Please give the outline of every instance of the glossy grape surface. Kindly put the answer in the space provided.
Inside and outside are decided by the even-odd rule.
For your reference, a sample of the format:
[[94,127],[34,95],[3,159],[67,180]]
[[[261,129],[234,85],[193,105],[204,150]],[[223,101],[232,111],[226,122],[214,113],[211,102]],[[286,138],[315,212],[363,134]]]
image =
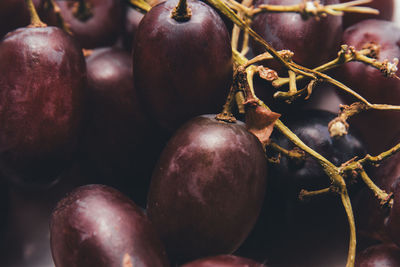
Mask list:
[[148,214],[165,244],[168,254],[171,258],[182,262],[205,256],[233,252],[247,236],[255,222],[261,207],[266,184],[266,165],[264,153],[261,145],[257,138],[248,132],[242,123],[231,124],[214,120],[214,115],[204,115],[192,119],[176,132],[165,148],[155,169],[153,175],[148,200]]
[[0,172],[2,176],[18,184],[46,184],[54,181],[63,169],[70,165],[77,147],[77,139],[79,134],[86,83],[86,69],[84,59],[81,51],[71,37],[58,28],[51,27],[43,28],[21,28],[9,34],[0,44],[0,74],[0,123],[2,127],[0,134]]
[[[388,21],[392,20],[395,9],[395,0],[374,0],[370,3],[366,3],[361,6],[370,7],[376,9],[379,11],[379,15],[366,14],[350,13],[346,13],[343,17],[343,24],[344,28],[346,28],[363,20],[371,19],[388,20]],[[341,3],[348,2],[350,1],[348,0],[340,0]]]
[[132,266],[169,266],[165,252],[149,221],[142,211],[128,198],[113,188],[101,185],[86,185],[76,189],[59,202],[52,215],[50,223],[51,241],[51,246],[54,262],[57,267],[86,267],[90,266],[107,267]]
[[200,1],[187,1],[192,13],[190,20],[183,22],[178,22],[171,17],[171,13],[179,1],[171,0],[158,5],[145,15],[140,24],[135,38],[134,55],[133,61],[135,85],[146,109],[160,126],[172,132],[192,117],[206,113],[220,112],[228,93],[232,77],[232,55],[229,34],[223,22],[213,9]]
[[380,245],[373,246],[366,249],[357,255],[355,267],[393,267],[400,266],[400,248],[392,244],[382,244]]
[[116,40],[123,27],[123,15],[124,13],[121,0],[86,0],[82,2],[87,3],[88,11],[88,16],[83,16],[77,15],[78,6],[81,1],[58,1],[58,4],[61,10],[61,14],[68,25],[74,37],[82,47],[87,49],[112,45]]
[[[308,67],[315,67],[329,60],[338,50],[340,42],[340,37],[342,33],[342,18],[339,16],[328,16],[319,20],[313,18],[303,19],[300,14],[287,12],[279,13],[261,13],[256,15],[252,24],[252,28],[258,33],[277,50],[287,49],[294,52],[293,60],[302,65]],[[279,5],[292,5],[302,3],[302,0],[259,0],[254,2],[256,7],[262,4]],[[258,44],[253,44],[253,48],[257,55],[266,51]],[[325,0],[320,2],[325,5],[328,4],[337,4],[340,0]]]

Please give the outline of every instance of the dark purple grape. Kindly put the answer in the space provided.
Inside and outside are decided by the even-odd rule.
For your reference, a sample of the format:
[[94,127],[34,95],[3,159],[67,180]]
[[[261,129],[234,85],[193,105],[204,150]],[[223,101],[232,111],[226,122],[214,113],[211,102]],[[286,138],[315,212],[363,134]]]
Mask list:
[[[293,60],[298,63],[307,67],[315,67],[327,61],[338,52],[340,42],[340,37],[342,33],[342,18],[339,16],[329,16],[318,19],[313,18],[303,19],[301,15],[297,13],[276,13],[270,12],[256,15],[252,24],[252,28],[258,33],[277,50],[290,49],[294,54]],[[302,0],[256,0],[255,7],[262,4],[279,5],[288,5],[299,4],[303,2]],[[256,54],[265,52],[264,48],[254,42],[253,41],[252,46]],[[337,4],[340,0],[322,0],[320,4]]]
[[[358,247],[363,248],[382,242],[392,242],[391,238],[386,229],[385,223],[388,219],[390,212],[390,210],[380,205],[379,200],[369,188],[366,188],[361,191],[354,204],[354,211],[356,218],[358,237]],[[372,169],[369,173],[371,178],[377,186],[389,193],[393,193],[400,176],[400,154],[398,153],[385,161],[377,167]]]
[[86,81],[86,71],[85,62],[81,51],[72,38],[60,29],[53,27],[43,28],[21,28],[9,34],[0,44],[0,74],[0,123],[2,127],[0,134],[0,175],[15,183],[43,185],[50,183],[59,175],[61,171],[70,165],[75,153],[80,126]]
[[400,177],[394,181],[392,186],[393,188],[394,197],[393,202],[393,206],[390,211],[387,221],[385,221],[385,224],[389,238],[395,243],[398,245],[400,244]]
[[[96,49],[87,59],[88,90],[86,131],[83,139],[81,156],[83,165],[90,175],[95,178],[94,182],[110,185],[126,193],[136,192],[132,196],[136,202],[140,196],[142,200],[138,202],[143,202],[147,195],[147,190],[143,188],[149,186],[151,171],[155,163],[148,158],[153,155],[153,150],[160,152],[161,149],[154,149],[154,141],[149,138],[152,129],[142,111],[133,83],[132,62],[130,52],[113,48]],[[144,166],[150,162],[154,164],[148,167],[148,176],[140,173]]]
[[164,249],[151,224],[140,208],[135,205],[131,200],[113,188],[101,185],[88,185],[77,188],[58,203],[51,217],[50,226],[52,255],[56,266],[81,267],[96,266],[100,267],[139,266],[169,266]]
[[[343,65],[338,70],[338,74],[339,80],[360,94],[372,103],[383,104],[389,104],[400,105],[400,79],[384,77],[381,71],[365,64],[360,62],[352,62]],[[382,61],[386,60],[393,61],[394,58],[400,58],[400,28],[393,22],[377,20],[366,20],[352,26],[345,31],[343,36],[342,43],[353,46],[357,49],[360,50],[372,43],[380,46],[377,56],[377,61]],[[389,148],[388,144],[393,141],[395,137],[399,138],[400,128],[397,123],[400,119],[400,113],[396,111],[368,111],[355,116],[349,121],[351,126],[353,126],[359,130],[361,136],[366,143],[367,147],[369,153],[374,154],[380,153]],[[350,103],[358,100],[347,95],[344,98],[346,102]],[[396,75],[400,75],[400,70],[398,70]]]
[[173,259],[181,262],[201,257],[223,253],[231,253],[242,243],[255,223],[261,207],[266,184],[266,164],[264,152],[260,143],[256,137],[247,131],[243,124],[238,122],[233,124],[217,121],[213,115],[202,115],[191,120],[179,129],[168,143],[162,154],[153,174],[148,199],[148,214],[165,244],[168,255]]
[[[304,142],[310,147],[332,162],[334,165],[338,166],[356,156],[360,157],[365,155],[365,149],[362,141],[351,132],[349,134],[339,137],[331,137],[328,129],[328,125],[331,120],[335,118],[336,114],[320,110],[308,110],[290,114],[282,119],[289,128]],[[280,163],[273,167],[271,175],[275,177],[274,181],[287,189],[290,189],[297,193],[302,189],[313,190],[321,189],[330,185],[329,177],[325,174],[319,163],[310,156],[307,155],[305,161],[298,163],[283,155],[281,156]],[[282,147],[290,150],[295,147],[286,137],[276,131],[272,136],[272,140]]]
[[213,9],[200,1],[188,1],[188,6],[192,12],[192,16],[188,21],[180,22],[171,17],[171,13],[179,1],[172,0],[160,4],[152,8],[144,17],[140,24],[135,38],[134,55],[134,72],[135,85],[146,109],[154,118],[157,123],[167,130],[172,131],[176,129],[187,120],[195,116],[206,113],[219,112],[228,93],[232,77],[232,56],[229,35],[223,22]]
[[[284,262],[289,265],[296,264],[303,266],[320,266],[324,263],[345,259],[348,247],[347,218],[339,196],[334,194],[312,198],[308,201],[300,201],[298,197],[301,189],[316,190],[326,188],[331,184],[329,179],[318,162],[307,154],[304,161],[295,161],[281,154],[280,164],[270,164],[269,179],[269,187],[262,211],[254,230],[239,252],[240,256],[251,257],[262,261],[266,259],[277,264]],[[337,166],[356,156],[363,156],[365,152],[362,142],[350,132],[348,135],[333,139],[328,132],[328,124],[336,115],[329,112],[318,110],[307,110],[300,112],[288,114],[281,119],[303,142],[329,160]],[[290,150],[295,147],[287,138],[278,132],[273,132],[271,140],[282,147]],[[267,147],[268,154],[275,156]]]
[[[372,19],[388,20],[392,20],[395,8],[394,9],[395,1],[393,0],[374,0],[370,3],[360,5],[363,6],[370,7],[378,10],[379,11],[379,15],[368,14],[352,13],[345,13],[343,17],[343,27],[346,28],[363,20]],[[351,0],[340,0],[341,3],[348,2]]]
[[206,258],[196,260],[182,265],[182,267],[267,267],[266,265],[253,261],[253,260],[240,257],[232,255],[221,255],[217,256],[214,256]]
[[355,267],[396,267],[400,266],[400,248],[393,244],[382,244],[373,246],[366,249],[360,253],[356,255]]
[[[123,17],[124,12],[121,0],[85,0],[83,1],[59,1],[57,2],[61,10],[61,14],[68,25],[75,38],[83,48],[93,48],[111,45],[115,42],[123,27]],[[78,12],[80,2],[86,4],[86,12]]]
[[126,10],[125,29],[124,27],[123,38],[123,44],[125,49],[129,51],[133,49],[134,40],[139,24],[142,19],[144,15],[144,14],[140,12],[133,8],[128,7]]

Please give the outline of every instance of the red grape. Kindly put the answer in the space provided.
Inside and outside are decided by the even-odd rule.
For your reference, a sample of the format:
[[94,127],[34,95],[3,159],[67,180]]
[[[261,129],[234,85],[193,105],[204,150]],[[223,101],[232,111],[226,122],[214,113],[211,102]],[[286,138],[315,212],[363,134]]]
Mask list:
[[188,7],[191,8],[192,16],[188,21],[179,22],[170,16],[178,1],[172,0],[160,4],[154,7],[145,15],[140,24],[135,39],[134,54],[133,58],[135,86],[145,107],[159,125],[170,131],[174,130],[187,120],[195,116],[206,113],[219,112],[224,103],[224,99],[227,95],[232,78],[232,56],[229,35],[223,22],[216,12],[209,6],[199,1],[188,1]]
[[52,215],[50,223],[51,239],[51,248],[54,261],[57,267],[67,266],[82,267],[95,266],[99,267],[140,266],[169,266],[165,252],[153,228],[144,213],[128,198],[113,188],[100,185],[87,185],[76,189],[58,203]]
[[[84,48],[93,48],[111,45],[115,42],[123,26],[123,9],[122,2],[118,0],[86,0],[84,1],[59,1],[57,2],[61,10],[61,14],[72,32],[74,37],[78,40],[79,44]],[[78,7],[80,3],[84,3],[87,7],[88,13],[82,16],[78,15]]]
[[366,249],[357,255],[355,267],[395,267],[400,266],[400,248],[392,244],[382,244],[380,245],[373,246]]
[[204,115],[192,119],[178,130],[166,146],[154,171],[151,183],[148,200],[148,214],[165,244],[169,256],[179,261],[191,260],[199,257],[232,252],[242,243],[255,223],[261,207],[266,184],[266,165],[264,152],[260,143],[257,138],[246,130],[242,123],[231,124],[217,121],[213,115]]
[[[338,51],[340,43],[340,37],[342,33],[342,18],[339,16],[329,16],[318,19],[312,18],[305,19],[298,13],[285,12],[281,13],[268,12],[256,15],[252,24],[252,28],[258,33],[277,50],[287,49],[294,52],[293,60],[298,63],[307,67],[315,67],[327,61]],[[255,7],[262,4],[279,5],[290,5],[302,3],[302,0],[259,0],[255,2]],[[265,52],[259,44],[253,43],[253,49],[257,54]],[[337,4],[340,0],[322,0],[321,4]]]
[[0,171],[2,176],[19,184],[46,184],[54,180],[71,162],[77,147],[77,139],[79,134],[86,83],[86,68],[82,53],[73,39],[60,29],[53,27],[43,28],[21,28],[7,35],[0,44],[0,89],[0,123],[2,127],[0,134]]
[[[378,10],[379,11],[379,15],[368,14],[352,13],[345,13],[343,17],[343,24],[344,28],[346,28],[361,21],[362,20],[372,19],[387,20],[392,20],[395,8],[394,9],[395,1],[396,0],[373,0],[373,1],[367,4],[363,4],[362,6],[370,7]],[[348,2],[351,0],[340,0],[341,3]]]

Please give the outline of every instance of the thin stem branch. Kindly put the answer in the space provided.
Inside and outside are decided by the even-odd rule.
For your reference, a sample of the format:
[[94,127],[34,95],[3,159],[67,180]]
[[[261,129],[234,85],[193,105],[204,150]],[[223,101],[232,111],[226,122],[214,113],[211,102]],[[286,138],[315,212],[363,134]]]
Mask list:
[[319,189],[321,190],[310,191],[303,189],[300,191],[299,196],[299,200],[304,201],[310,198],[317,196],[323,195],[334,192],[335,191],[333,187],[327,187],[329,188]]
[[234,25],[232,30],[231,43],[232,49],[238,50],[236,49],[238,49],[238,45],[240,32],[240,28],[236,25]]
[[71,35],[72,35],[70,28],[65,21],[61,13],[61,9],[60,8],[55,0],[47,0],[49,4],[49,5],[53,10],[56,16],[57,20],[57,24],[66,32]]
[[400,151],[400,143],[399,143],[387,151],[385,151],[374,157],[368,154],[363,159],[359,160],[359,163],[363,166],[365,166],[367,164],[373,164],[375,165],[380,163],[385,159],[391,156]]
[[349,224],[350,232],[349,248],[347,261],[346,266],[347,267],[354,267],[355,258],[356,252],[356,230],[354,217],[351,203],[346,186],[341,193],[340,195],[341,197],[342,203],[345,209]]
[[[291,66],[284,58],[280,56],[276,50],[258,34],[253,30],[228,6],[221,0],[207,0],[209,4],[216,8],[226,16],[234,23],[239,26],[243,30],[247,30],[250,36],[252,36],[254,40],[260,43],[264,47],[266,51],[270,53],[275,59],[289,70],[293,70],[296,71],[296,69]],[[309,77],[313,77],[315,76],[306,72],[305,71],[304,75]]]
[[150,11],[151,7],[151,5],[147,2],[143,0],[126,0],[131,6],[136,7],[140,9],[145,12],[146,12]]
[[389,194],[385,192],[385,191],[381,189],[371,180],[366,172],[362,169],[359,173],[361,177],[364,182],[374,193],[375,197],[377,197],[380,201],[380,203],[382,206],[389,205],[390,208],[393,204],[392,198],[392,194]]
[[284,148],[273,142],[272,141],[269,145],[268,143],[268,147],[282,154],[291,159],[293,159],[299,161],[303,161],[305,158],[305,153],[301,150],[297,148],[297,149],[288,150]]
[[216,119],[219,120],[227,122],[235,122],[236,120],[232,113],[232,108],[234,103],[236,99],[235,98],[237,91],[237,89],[234,81],[231,87],[225,104],[224,104],[222,112],[216,115]]
[[[334,59],[329,62],[326,63],[313,69],[314,71],[323,72],[341,66],[341,65],[352,61],[356,61],[357,59],[361,59],[363,55],[368,55],[372,53],[371,49],[365,49],[358,51],[354,51],[354,53],[350,53],[346,52],[350,49],[347,45],[342,45],[342,47],[338,54],[337,58]],[[278,88],[288,83],[289,83],[289,78],[279,78],[273,82],[273,86],[277,88]],[[300,75],[299,74],[296,78],[297,80],[301,80],[305,78],[304,76]]]
[[[379,10],[368,7],[359,7],[358,5],[366,4],[371,2],[373,0],[362,0],[360,1],[352,1],[344,3],[337,4],[325,5],[321,4],[320,1],[309,1],[298,4],[292,5],[268,5],[266,4],[260,5],[256,8],[252,9],[248,9],[234,4],[234,8],[240,9],[245,12],[250,17],[263,12],[287,12],[298,13],[302,15],[306,18],[311,17],[323,17],[328,15],[339,16],[343,16],[344,12],[349,13],[355,13],[370,14],[379,15]],[[230,0],[231,3],[235,0]]]
[[29,26],[30,27],[46,27],[47,25],[40,20],[40,17],[39,17],[35,7],[32,0],[25,0],[26,5],[28,9],[30,16],[31,22]]

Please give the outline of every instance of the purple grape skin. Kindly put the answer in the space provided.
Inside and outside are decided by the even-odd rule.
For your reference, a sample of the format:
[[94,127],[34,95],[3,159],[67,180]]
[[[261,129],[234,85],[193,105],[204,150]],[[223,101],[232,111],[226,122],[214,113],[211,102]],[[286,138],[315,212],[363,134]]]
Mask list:
[[60,29],[55,27],[46,27],[44,28],[21,28],[8,34],[0,44],[0,100],[0,123],[2,127],[0,134],[0,172],[2,176],[18,184],[44,184],[51,183],[72,161],[76,150],[83,112],[84,95],[86,84],[86,65],[81,51],[72,38]]
[[400,178],[397,178],[395,182],[393,184],[394,189],[393,192],[394,193],[393,206],[390,211],[388,218],[385,224],[385,227],[389,237],[395,244],[399,245],[400,243]]
[[91,178],[93,183],[99,183],[112,186],[131,197],[136,204],[145,206],[152,170],[165,143],[157,140],[165,137],[150,124],[142,110],[133,82],[132,62],[130,53],[124,50],[115,48],[100,48],[93,50],[92,54],[87,58],[88,88],[86,110],[87,120],[85,124],[85,129],[81,144],[80,163],[87,175]]
[[[365,4],[361,5],[363,6],[370,7],[378,10],[380,14],[376,15],[372,14],[349,13],[345,13],[343,17],[343,27],[346,28],[359,22],[363,20],[371,19],[388,20],[388,21],[392,20],[394,13],[395,7],[394,9],[395,1],[393,0],[373,0],[372,2]],[[348,0],[340,0],[341,3],[348,2],[350,1]]]
[[133,61],[135,86],[148,112],[161,127],[172,132],[192,117],[206,113],[219,112],[225,101],[232,79],[232,55],[229,34],[223,22],[216,12],[209,6],[199,1],[187,1],[192,13],[191,20],[184,22],[178,22],[171,18],[171,12],[179,1],[172,0],[160,4],[152,8],[144,17],[139,25],[135,38]]
[[213,115],[204,115],[192,119],[178,130],[168,143],[162,154],[153,174],[148,199],[148,214],[165,244],[170,259],[182,262],[206,256],[224,253],[231,253],[243,242],[254,225],[261,208],[266,184],[266,161],[263,149],[257,138],[246,130],[242,123],[231,124],[215,120]]
[[54,261],[57,267],[85,267],[89,266],[106,267],[114,267],[125,266],[122,262],[129,262],[134,266],[142,267],[147,266],[169,266],[165,252],[150,222],[143,212],[131,200],[115,189],[102,185],[85,185],[77,188],[58,203],[52,214],[50,223],[51,243],[51,248]]
[[381,245],[376,245],[368,248],[361,252],[362,253],[357,254],[355,262],[355,267],[396,267],[400,266],[400,248],[393,244],[379,244]]
[[87,63],[88,81],[87,122],[85,136],[83,144],[85,157],[90,163],[96,169],[107,176],[126,176],[126,173],[132,176],[132,169],[137,151],[136,151],[145,134],[147,123],[146,118],[140,108],[140,104],[133,83],[132,63],[130,54],[126,51],[114,48],[103,48],[94,50],[92,54],[86,59]]
[[76,7],[77,1],[57,1],[61,11],[61,14],[68,25],[75,38],[83,48],[89,49],[111,45],[115,42],[123,27],[124,20],[123,17],[124,12],[123,8],[122,1],[118,0],[85,0],[84,2],[88,3],[90,11],[93,15],[86,20],[81,20],[74,15],[74,12]]
[[[304,20],[300,14],[287,12],[288,13],[262,13],[255,16],[251,27],[258,33],[277,50],[288,49],[294,52],[293,60],[298,63],[307,67],[315,67],[331,59],[332,55],[335,55],[339,49],[340,39],[342,32],[342,18],[339,16],[328,16],[319,20],[319,21],[312,17]],[[288,5],[299,4],[303,2],[302,0],[259,0],[255,2],[255,7],[262,4],[279,5]],[[252,47],[257,54],[265,52],[264,48],[252,41]],[[321,4],[338,4],[340,0],[323,0]]]
[[256,262],[253,260],[245,258],[232,255],[217,255],[219,256],[214,256],[196,260],[185,264],[180,267],[267,267],[266,265]]
[[[360,194],[354,205],[354,210],[356,217],[358,236],[358,243],[358,247],[365,247],[365,245],[369,246],[373,244],[385,242],[393,242],[390,233],[387,229],[386,225],[390,214],[390,210],[381,206],[378,199],[369,188],[365,188]],[[385,160],[378,166],[372,169],[369,173],[371,178],[378,187],[388,193],[394,193],[397,185],[400,180],[400,153],[396,153],[395,155]],[[391,146],[393,146],[397,143],[392,143]]]
[[133,49],[134,39],[141,20],[144,16],[144,14],[129,6],[126,10],[125,29],[124,27],[123,38],[123,44],[124,48],[128,51],[132,51]]

